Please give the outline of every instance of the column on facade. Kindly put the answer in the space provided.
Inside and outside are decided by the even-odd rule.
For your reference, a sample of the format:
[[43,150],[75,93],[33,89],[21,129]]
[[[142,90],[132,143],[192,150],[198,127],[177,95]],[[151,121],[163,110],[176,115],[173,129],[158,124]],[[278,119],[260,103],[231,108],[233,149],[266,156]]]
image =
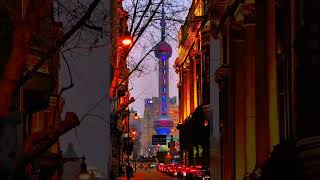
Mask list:
[[255,97],[256,104],[255,108],[256,112],[256,122],[255,126],[256,130],[256,164],[259,168],[268,157],[269,152],[269,137],[268,100],[269,98],[267,94],[268,86],[268,73],[267,75],[268,69],[268,61],[266,57],[266,41],[265,34],[267,33],[266,28],[267,28],[266,19],[266,12],[265,1],[260,1],[255,4],[256,13],[254,23],[255,21],[255,50],[254,48],[256,64],[255,65],[255,93],[256,99]]
[[195,58],[193,61],[193,89],[194,93],[193,98],[194,110],[198,105],[198,95],[197,82],[198,84],[197,79],[197,73],[198,75],[197,68],[197,61]]
[[255,148],[256,141],[255,134],[256,136],[255,123],[256,117],[255,100],[256,102],[255,95],[255,35],[254,37],[255,31],[255,23],[251,21],[251,15],[250,7],[254,7],[254,4],[245,4],[243,7],[245,18],[244,31],[245,29],[245,53],[244,57],[245,67],[245,81],[244,81],[246,89],[245,96],[245,108],[246,106],[245,115],[245,155],[246,169],[246,173],[252,172],[255,167],[256,163],[256,146]]
[[[292,134],[290,135],[294,135],[295,133],[295,124],[297,116],[296,109],[296,65],[297,61],[295,53],[293,46],[293,40],[295,39],[296,33],[296,5],[295,0],[290,0],[290,12],[291,16],[290,17],[290,33],[291,43],[290,45],[291,65],[290,73],[292,78],[291,79],[291,91],[290,96],[289,96],[292,102],[291,104],[292,106],[292,118],[290,123],[290,127],[292,131]],[[292,122],[292,126],[291,124]]]
[[276,71],[277,73],[276,54],[276,34],[275,9],[276,5],[275,4],[275,0],[267,0],[266,3],[266,22],[265,20],[266,26],[266,46],[267,56],[268,67],[267,65],[268,71],[268,112],[269,122],[270,148],[270,153],[273,146],[279,143],[279,121],[278,117],[279,117],[278,111],[277,84],[277,76]]
[[185,68],[186,74],[186,95],[185,93],[186,97],[186,117],[190,115],[191,111],[190,112],[191,108],[191,101],[190,103],[191,97],[191,90],[193,89],[190,89],[191,85],[191,80],[190,76],[191,78],[190,63],[190,59],[187,59],[186,62],[186,70]]
[[188,94],[187,88],[188,90],[187,81],[187,72],[185,68],[185,65],[183,64],[182,70],[183,82],[182,80],[183,86],[183,98],[182,96],[183,100],[183,119],[182,117],[183,123],[188,115],[187,112],[187,92]]
[[[233,47],[232,48],[232,61],[234,61],[235,95],[235,180],[241,180],[245,173],[245,163],[246,165],[245,159],[246,155],[245,152],[245,121],[246,117],[245,110],[245,94],[246,90],[245,83],[245,69],[242,67],[245,67],[244,58],[244,47],[245,43],[243,37],[237,37],[232,39],[232,43]],[[241,27],[234,25],[236,29],[233,29],[234,33],[243,34]]]
[[189,102],[190,100],[190,114],[194,111],[195,107],[194,108],[195,103],[194,99],[194,95],[196,95],[196,91],[194,90],[194,86],[196,83],[194,79],[194,72],[195,74],[194,67],[194,61],[195,63],[194,57],[190,57],[189,68],[190,69],[189,72],[189,84],[190,82],[189,86],[190,96]]
[[179,98],[179,123],[182,123],[183,121],[183,85],[182,80],[183,82],[181,71],[179,71],[179,78],[180,80],[178,84]]
[[234,88],[232,75],[232,71],[234,63],[231,57],[233,52],[232,47],[231,41],[232,43],[231,24],[231,19],[227,19],[225,23],[225,38],[225,45],[223,45],[225,53],[224,53],[226,61],[227,64],[224,65],[226,69],[226,73],[223,79],[223,85],[221,91],[223,103],[221,107],[225,109],[221,112],[223,113],[221,117],[223,128],[223,167],[224,172],[223,173],[223,180],[231,180],[234,172],[234,157],[235,153],[234,144],[234,94]]

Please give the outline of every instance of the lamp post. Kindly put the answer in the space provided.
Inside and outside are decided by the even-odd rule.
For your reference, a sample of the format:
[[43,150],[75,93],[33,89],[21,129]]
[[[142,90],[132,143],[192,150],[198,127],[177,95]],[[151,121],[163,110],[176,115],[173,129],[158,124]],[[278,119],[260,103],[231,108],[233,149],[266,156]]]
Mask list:
[[[130,112],[131,114],[130,110],[128,110],[129,118],[128,116],[128,120],[127,135],[128,135],[127,138],[127,168],[129,168],[130,156],[129,148],[130,128],[130,120],[129,122],[130,118]],[[134,119],[136,119],[136,121],[139,117],[137,113],[135,113]],[[130,176],[126,176],[128,177],[128,180],[130,180]]]
[[82,155],[81,160],[82,160],[80,172],[78,179],[79,180],[90,180],[90,175],[87,170],[87,166],[85,162],[85,157],[83,156]]
[[[129,147],[129,143],[130,133],[130,121],[129,123],[130,117],[130,113],[131,113],[128,109],[129,113],[128,123],[127,132],[128,136],[127,139],[127,147]],[[127,162],[129,166],[129,158],[130,154],[128,149],[127,152],[127,157],[128,155]],[[137,113],[135,113],[134,119],[137,119],[135,120],[139,119],[139,117]],[[135,131],[134,130],[133,134],[137,133]]]

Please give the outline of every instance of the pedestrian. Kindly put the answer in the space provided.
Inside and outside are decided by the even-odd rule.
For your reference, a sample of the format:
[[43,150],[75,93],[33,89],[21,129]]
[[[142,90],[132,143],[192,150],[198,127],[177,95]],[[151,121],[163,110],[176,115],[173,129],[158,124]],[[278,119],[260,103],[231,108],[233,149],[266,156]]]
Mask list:
[[131,164],[129,168],[130,168],[130,176],[133,177],[133,166]]
[[114,170],[111,170],[110,175],[111,180],[116,180],[116,177],[114,172],[112,171]]
[[132,175],[132,170],[133,170],[131,166],[130,165],[129,163],[126,168],[126,175],[128,180],[130,180],[130,178]]
[[124,164],[122,167],[121,175],[125,175],[126,171],[126,166]]

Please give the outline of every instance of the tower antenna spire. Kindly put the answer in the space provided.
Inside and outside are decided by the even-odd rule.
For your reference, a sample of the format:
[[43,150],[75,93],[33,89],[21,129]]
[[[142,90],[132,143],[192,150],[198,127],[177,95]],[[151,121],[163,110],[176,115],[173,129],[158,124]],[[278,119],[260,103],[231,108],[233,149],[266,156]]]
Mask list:
[[164,6],[162,3],[162,18],[160,23],[161,29],[161,40],[164,41],[165,41],[165,30],[166,26],[165,15]]

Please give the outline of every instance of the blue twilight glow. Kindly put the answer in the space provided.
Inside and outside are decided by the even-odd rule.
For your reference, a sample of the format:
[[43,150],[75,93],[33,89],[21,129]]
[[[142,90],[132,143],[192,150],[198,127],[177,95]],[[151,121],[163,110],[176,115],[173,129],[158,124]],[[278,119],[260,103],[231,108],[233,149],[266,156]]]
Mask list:
[[167,135],[167,138],[170,134],[170,129],[166,128],[155,128],[156,133],[159,135]]

